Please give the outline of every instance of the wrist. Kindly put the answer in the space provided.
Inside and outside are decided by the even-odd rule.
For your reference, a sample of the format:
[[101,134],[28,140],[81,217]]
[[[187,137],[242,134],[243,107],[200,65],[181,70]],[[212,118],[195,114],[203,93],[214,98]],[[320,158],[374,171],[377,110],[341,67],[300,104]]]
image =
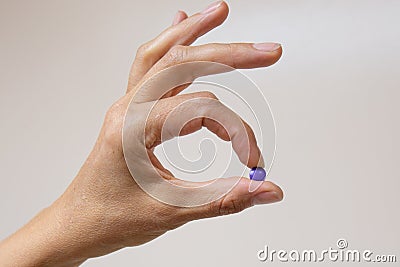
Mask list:
[[77,266],[87,259],[76,253],[75,249],[75,245],[71,238],[71,232],[65,228],[65,223],[56,217],[56,211],[53,205],[43,210],[22,228],[0,243],[0,260],[4,266]]

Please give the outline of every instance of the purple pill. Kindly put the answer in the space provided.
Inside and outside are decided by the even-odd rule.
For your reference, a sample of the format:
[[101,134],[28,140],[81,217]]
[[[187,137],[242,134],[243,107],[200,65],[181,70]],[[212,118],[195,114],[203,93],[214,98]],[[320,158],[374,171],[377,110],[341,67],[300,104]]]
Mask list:
[[251,180],[262,181],[265,179],[266,175],[266,171],[261,167],[253,167],[250,171],[249,175]]

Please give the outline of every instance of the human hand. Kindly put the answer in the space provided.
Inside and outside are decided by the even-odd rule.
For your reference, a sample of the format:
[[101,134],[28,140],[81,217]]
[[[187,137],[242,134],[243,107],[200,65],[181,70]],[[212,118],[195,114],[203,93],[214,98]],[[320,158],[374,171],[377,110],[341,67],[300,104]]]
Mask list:
[[[270,182],[262,182],[255,191],[249,190],[250,179],[235,177],[218,179],[222,188],[227,185],[235,185],[227,194],[203,205],[169,205],[159,201],[148,194],[137,184],[137,180],[149,176],[159,176],[173,184],[189,188],[194,184],[177,178],[162,166],[153,153],[153,149],[163,140],[162,129],[166,120],[178,106],[183,117],[176,116],[173,125],[179,128],[178,133],[171,130],[167,138],[192,133],[204,126],[224,140],[230,141],[241,162],[249,167],[258,166],[262,160],[253,131],[239,116],[225,106],[211,93],[205,92],[178,95],[185,87],[181,86],[163,94],[160,100],[154,96],[160,93],[156,86],[145,86],[149,80],[161,71],[180,64],[197,61],[206,61],[219,63],[236,68],[252,68],[269,66],[280,58],[282,51],[280,45],[271,43],[259,44],[240,43],[230,44],[208,44],[197,46],[190,46],[197,38],[221,24],[228,16],[228,6],[223,2],[219,2],[201,12],[189,17],[182,11],[178,12],[172,25],[153,40],[141,46],[138,51],[130,73],[127,92],[108,111],[101,131],[95,146],[76,177],[61,197],[39,214],[23,228],[0,244],[0,257],[6,266],[17,266],[48,265],[67,266],[79,264],[89,258],[106,254],[124,247],[143,244],[192,220],[229,214],[239,212],[256,204],[264,204],[280,201],[283,197],[282,189]],[[172,200],[183,199],[188,203],[196,203],[194,194],[189,193],[183,196],[173,196]],[[144,177],[132,177],[132,170],[127,165],[128,160],[139,170],[138,175]],[[135,116],[135,121],[124,122],[125,115],[131,111]],[[185,125],[187,117],[195,118]],[[123,132],[131,134],[123,137]]]

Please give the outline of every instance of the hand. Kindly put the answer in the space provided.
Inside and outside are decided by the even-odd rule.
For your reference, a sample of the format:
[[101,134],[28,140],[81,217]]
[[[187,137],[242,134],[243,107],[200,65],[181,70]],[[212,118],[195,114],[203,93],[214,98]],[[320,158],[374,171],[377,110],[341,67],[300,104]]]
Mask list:
[[[283,198],[282,190],[276,185],[270,182],[264,182],[253,192],[248,191],[250,180],[246,178],[220,178],[221,184],[238,181],[230,192],[221,198],[206,204],[192,207],[182,207],[165,204],[150,196],[140,188],[129,169],[125,160],[133,160],[140,163],[141,173],[148,175],[156,170],[156,174],[173,183],[190,187],[191,183],[176,178],[162,166],[153,153],[153,149],[160,143],[163,124],[176,107],[189,101],[191,105],[181,105],[185,113],[196,118],[185,125],[179,132],[173,133],[168,138],[195,132],[204,126],[224,140],[231,141],[234,149],[242,163],[250,167],[257,166],[261,160],[261,154],[252,129],[232,111],[223,105],[213,94],[206,92],[178,95],[185,87],[179,87],[163,95],[162,99],[156,103],[148,118],[143,115],[150,103],[154,103],[154,95],[157,91],[157,87],[141,87],[148,79],[160,71],[172,66],[186,62],[201,61],[217,62],[236,68],[252,68],[269,66],[280,58],[282,51],[280,45],[271,43],[259,44],[239,43],[190,46],[197,38],[221,24],[228,16],[228,6],[223,2],[219,2],[201,12],[189,17],[182,11],[178,12],[172,25],[153,40],[141,46],[138,51],[130,73],[127,93],[110,108],[95,146],[76,177],[63,195],[49,207],[45,209],[23,228],[0,244],[0,260],[4,266],[27,266],[46,265],[69,266],[79,264],[91,257],[100,256],[125,247],[143,244],[159,236],[192,220],[234,213],[257,204],[264,204],[279,201]],[[128,159],[124,157],[122,133],[124,125],[124,117],[130,102],[138,119],[126,125],[131,131],[130,142],[124,145],[124,149],[129,148]],[[144,140],[138,131],[134,130],[145,128]],[[208,117],[215,117],[224,124],[217,123]],[[189,194],[184,197],[189,201],[194,197]],[[177,124],[182,123],[178,116],[176,120]],[[220,117],[221,111],[226,116]]]

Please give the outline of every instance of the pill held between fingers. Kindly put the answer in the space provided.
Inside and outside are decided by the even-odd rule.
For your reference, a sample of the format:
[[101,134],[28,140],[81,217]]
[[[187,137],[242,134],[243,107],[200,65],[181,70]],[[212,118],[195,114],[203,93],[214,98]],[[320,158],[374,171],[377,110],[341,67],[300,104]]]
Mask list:
[[266,175],[266,171],[261,167],[253,167],[250,171],[249,176],[251,180],[262,181],[265,179]]

